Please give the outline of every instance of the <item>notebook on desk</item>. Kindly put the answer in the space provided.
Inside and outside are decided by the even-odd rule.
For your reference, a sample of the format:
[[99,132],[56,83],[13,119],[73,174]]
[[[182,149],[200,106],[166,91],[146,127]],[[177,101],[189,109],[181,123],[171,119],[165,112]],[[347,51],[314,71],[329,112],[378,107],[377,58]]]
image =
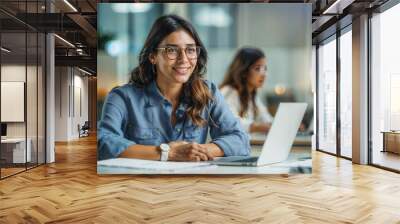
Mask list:
[[246,157],[242,156],[220,157],[210,163],[218,165],[243,166],[259,166],[281,162],[287,159],[288,157],[298,129],[305,112],[307,105],[306,103],[280,103],[279,107],[270,130],[264,141],[263,147],[259,157]]

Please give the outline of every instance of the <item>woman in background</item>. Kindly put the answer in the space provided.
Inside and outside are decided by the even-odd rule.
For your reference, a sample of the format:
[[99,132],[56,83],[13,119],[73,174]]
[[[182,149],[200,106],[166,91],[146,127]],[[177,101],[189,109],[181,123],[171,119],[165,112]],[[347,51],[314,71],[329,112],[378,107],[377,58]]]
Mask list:
[[239,117],[242,125],[249,133],[256,132],[267,133],[270,128],[273,117],[268,112],[266,107],[257,96],[257,89],[261,88],[266,78],[267,67],[265,55],[259,48],[241,48],[235,56],[233,61],[230,65],[223,81],[220,86],[221,92],[224,96],[225,100],[234,114]]

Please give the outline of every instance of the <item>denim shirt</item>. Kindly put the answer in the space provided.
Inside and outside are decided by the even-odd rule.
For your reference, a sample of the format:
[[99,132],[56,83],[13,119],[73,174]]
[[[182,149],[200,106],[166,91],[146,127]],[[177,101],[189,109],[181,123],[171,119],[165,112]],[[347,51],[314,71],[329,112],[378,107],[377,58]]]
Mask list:
[[119,157],[118,156],[130,146],[137,144],[158,146],[162,143],[168,143],[172,141],[181,141],[196,142],[202,144],[206,143],[208,132],[210,130],[211,142],[219,146],[223,151],[226,156],[244,156],[249,155],[250,151],[249,139],[248,135],[242,128],[239,121],[233,114],[225,102],[223,97],[216,86],[209,81],[205,81],[213,98],[202,112],[201,117],[207,121],[206,125],[200,127],[193,124],[190,118],[185,113],[187,106],[185,103],[180,103],[176,111],[176,123],[173,127],[171,122],[172,104],[162,96],[154,80],[150,84],[143,88],[137,87],[131,84],[127,84],[113,89],[106,98],[103,108],[101,119],[98,126],[98,159],[100,160]]

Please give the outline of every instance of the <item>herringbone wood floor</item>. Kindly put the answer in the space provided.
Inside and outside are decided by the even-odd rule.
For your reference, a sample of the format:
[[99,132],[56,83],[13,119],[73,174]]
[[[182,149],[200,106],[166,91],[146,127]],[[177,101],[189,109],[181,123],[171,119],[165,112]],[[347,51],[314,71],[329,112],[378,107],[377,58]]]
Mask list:
[[400,175],[368,166],[351,165],[351,162],[318,152],[313,152],[313,175],[217,176],[100,176],[96,175],[96,139],[92,137],[67,144],[57,144],[56,163],[40,167],[7,179],[0,181],[0,223],[174,223],[374,223],[400,223]]

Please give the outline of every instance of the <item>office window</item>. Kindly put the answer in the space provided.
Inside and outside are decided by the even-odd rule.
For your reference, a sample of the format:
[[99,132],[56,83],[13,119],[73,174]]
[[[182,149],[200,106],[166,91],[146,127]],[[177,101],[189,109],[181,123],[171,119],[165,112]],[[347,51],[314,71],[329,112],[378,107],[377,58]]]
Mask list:
[[99,70],[105,71],[107,75],[100,78],[99,83],[106,83],[110,86],[104,86],[100,85],[98,89],[110,89],[118,85],[126,83],[129,79],[129,74],[133,68],[137,66],[137,58],[153,23],[163,12],[163,5],[150,3],[144,4],[118,3],[120,4],[98,4],[99,16],[98,18],[99,24],[105,24],[99,27],[98,34],[99,43],[98,50]]
[[352,157],[352,38],[351,25],[342,31],[340,38],[340,123],[340,149],[341,155],[350,158]]
[[319,106],[318,115],[318,144],[317,149],[331,153],[336,153],[336,36],[334,35],[319,45],[318,52],[318,102]]
[[103,25],[98,27],[98,50],[97,54],[98,66],[98,70],[103,72],[98,77],[98,92],[97,111],[98,119],[101,117],[103,101],[106,95],[113,87],[127,83],[130,77],[130,73],[138,64],[138,56],[153,23],[163,13],[164,5],[151,3],[143,4],[120,3],[118,4],[98,4],[98,22]]
[[400,49],[400,34],[398,28],[398,23],[400,20],[400,3],[379,14],[375,14],[371,19],[372,27],[372,63],[371,86],[372,90],[371,105],[371,117],[372,123],[371,127],[372,139],[372,163],[378,165],[393,169],[400,170],[400,103],[399,99],[400,93],[400,64],[398,60]]
[[190,19],[201,37],[204,44],[206,46],[209,48],[231,48],[236,46],[236,15],[236,4],[217,4],[188,4],[189,10]]

